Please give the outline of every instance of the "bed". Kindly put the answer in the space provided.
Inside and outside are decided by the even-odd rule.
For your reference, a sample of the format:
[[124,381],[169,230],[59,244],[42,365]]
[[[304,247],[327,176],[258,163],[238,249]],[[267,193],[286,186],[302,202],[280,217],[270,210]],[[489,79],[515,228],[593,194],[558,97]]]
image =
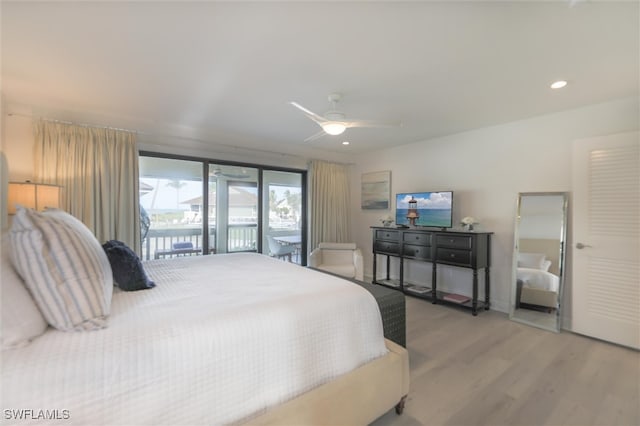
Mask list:
[[[540,309],[551,312],[558,307],[558,294],[560,282],[558,271],[559,242],[555,240],[527,240],[521,239],[521,251],[518,255],[516,308],[527,308]],[[523,250],[539,250],[529,252]]]
[[[107,327],[92,331],[66,332],[50,327],[27,345],[2,351],[2,406],[5,411],[4,424],[43,424],[37,414],[62,416],[65,424],[115,425],[120,424],[209,424],[367,424],[394,407],[401,412],[409,386],[408,354],[404,348],[384,338],[380,313],[374,297],[362,287],[342,279],[257,254],[242,253],[149,261],[144,268],[157,285],[154,289],[129,292],[114,290]],[[21,421],[15,412],[7,419],[6,410],[33,410]]]
[[546,271],[529,268],[518,268],[517,273],[518,287],[520,307],[524,304],[529,305],[539,306],[544,308],[553,309],[557,308],[558,299],[559,277]]

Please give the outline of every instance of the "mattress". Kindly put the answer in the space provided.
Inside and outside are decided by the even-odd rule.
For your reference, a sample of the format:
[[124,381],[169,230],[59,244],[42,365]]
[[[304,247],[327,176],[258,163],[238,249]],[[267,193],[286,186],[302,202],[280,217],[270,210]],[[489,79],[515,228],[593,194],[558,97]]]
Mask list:
[[557,292],[559,287],[559,277],[551,273],[537,269],[517,267],[517,278],[523,282],[523,287],[525,287],[542,290]]
[[62,332],[51,329],[26,347],[2,352],[2,409],[34,410],[31,416],[18,424],[42,424],[42,419],[33,418],[41,410],[58,410],[60,415],[66,415],[65,424],[226,424],[242,422],[386,354],[380,312],[373,296],[361,287],[347,281],[262,255],[244,253],[238,254],[190,257],[146,262],[145,269],[158,286],[150,290],[114,293],[108,328],[89,332]]

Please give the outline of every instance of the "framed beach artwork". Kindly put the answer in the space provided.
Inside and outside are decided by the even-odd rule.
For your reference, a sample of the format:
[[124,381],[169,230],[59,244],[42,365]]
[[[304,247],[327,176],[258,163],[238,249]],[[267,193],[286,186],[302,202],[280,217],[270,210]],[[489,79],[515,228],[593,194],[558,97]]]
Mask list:
[[363,173],[361,177],[361,209],[390,209],[391,171],[382,171],[377,172]]

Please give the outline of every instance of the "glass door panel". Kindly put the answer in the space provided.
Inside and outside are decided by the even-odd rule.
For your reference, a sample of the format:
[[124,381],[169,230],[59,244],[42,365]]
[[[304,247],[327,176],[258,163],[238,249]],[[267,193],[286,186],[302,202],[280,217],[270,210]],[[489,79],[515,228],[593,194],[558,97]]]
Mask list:
[[302,226],[303,222],[303,204],[302,173],[265,170],[263,174],[263,235],[262,252],[270,255],[297,263],[304,264]]
[[142,252],[142,258],[146,260],[168,258],[191,255],[202,254],[203,247],[202,186],[202,162],[144,156],[140,156],[139,161]]
[[257,251],[258,219],[258,170],[250,167],[215,164],[209,164],[209,229],[210,241],[215,241],[215,253],[224,253],[248,251]]

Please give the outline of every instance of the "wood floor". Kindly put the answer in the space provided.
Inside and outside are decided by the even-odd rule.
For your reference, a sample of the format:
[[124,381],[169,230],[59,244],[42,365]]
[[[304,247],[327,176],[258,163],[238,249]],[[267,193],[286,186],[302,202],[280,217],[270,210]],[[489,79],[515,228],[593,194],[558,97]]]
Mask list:
[[404,413],[398,417],[393,410],[374,422],[374,426],[391,425],[581,425],[640,425],[640,352],[566,332],[556,334],[511,321],[506,314],[489,311],[474,317],[467,311],[432,304],[428,301],[407,297],[407,337],[411,368],[411,388]]

